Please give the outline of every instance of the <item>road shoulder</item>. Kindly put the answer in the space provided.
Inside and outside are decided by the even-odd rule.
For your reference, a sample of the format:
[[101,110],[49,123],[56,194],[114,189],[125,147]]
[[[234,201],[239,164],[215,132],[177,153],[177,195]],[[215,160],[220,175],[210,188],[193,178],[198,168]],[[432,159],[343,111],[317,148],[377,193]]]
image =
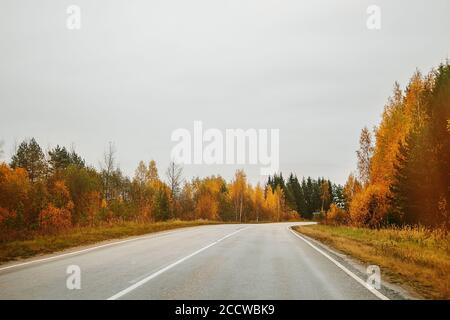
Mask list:
[[[364,281],[368,278],[367,268],[370,264],[349,255],[333,247],[304,234],[300,232],[294,227],[290,229],[301,237],[312,243],[315,246],[322,250],[328,255],[341,264],[351,272]],[[399,279],[391,276],[390,272],[386,273],[381,266],[381,288],[379,291],[388,298],[392,300],[408,300],[423,299],[423,297],[419,294],[410,286],[403,284],[399,285]]]

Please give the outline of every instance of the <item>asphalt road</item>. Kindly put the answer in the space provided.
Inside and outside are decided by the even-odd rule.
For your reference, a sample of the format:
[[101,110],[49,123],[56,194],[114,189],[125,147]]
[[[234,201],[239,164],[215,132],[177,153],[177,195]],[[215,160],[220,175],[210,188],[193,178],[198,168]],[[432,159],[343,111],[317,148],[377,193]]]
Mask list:
[[[288,227],[299,223],[279,223],[251,225],[214,225],[188,228],[153,234],[100,247],[96,246],[79,249],[75,251],[40,258],[18,264],[0,266],[0,299],[380,299],[376,295],[330,259],[290,231]],[[66,282],[68,278],[67,269],[71,265],[79,266],[81,273],[81,289],[68,290]]]

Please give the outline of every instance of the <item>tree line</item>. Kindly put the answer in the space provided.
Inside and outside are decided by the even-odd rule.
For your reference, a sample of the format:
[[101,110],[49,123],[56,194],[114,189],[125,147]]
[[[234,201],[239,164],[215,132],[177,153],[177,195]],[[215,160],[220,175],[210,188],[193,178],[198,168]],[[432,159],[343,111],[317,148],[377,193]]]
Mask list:
[[9,164],[0,163],[0,225],[3,235],[12,235],[34,231],[42,233],[53,233],[76,226],[87,226],[124,221],[134,221],[149,222],[174,219],[189,220],[201,219],[242,222],[283,221],[301,218],[311,219],[314,213],[328,210],[331,204],[342,202],[342,188],[323,178],[313,179],[309,177],[299,181],[294,174],[290,174],[289,179],[285,181],[282,174],[271,176],[264,185],[258,183],[254,186],[249,183],[244,171],[238,169],[230,182],[218,175],[188,180],[183,179],[182,167],[172,162],[165,172],[164,178],[160,177],[156,163],[152,160],[147,163],[140,161],[132,178],[125,176],[117,165],[115,148],[112,143],[104,154],[99,170],[87,165],[84,159],[74,151],[58,145],[45,153],[35,139],[24,141],[19,145]]
[[236,171],[233,179],[228,182],[218,175],[188,180],[183,179],[182,167],[172,162],[161,179],[155,160],[139,163],[132,178],[125,176],[117,164],[115,147],[112,143],[104,154],[99,170],[86,164],[84,159],[74,151],[58,145],[45,153],[34,138],[21,142],[9,164],[0,162],[0,228],[2,232],[2,239],[9,239],[33,232],[46,234],[58,232],[77,226],[91,226],[107,223],[111,224],[123,221],[134,221],[149,222],[175,219],[188,220],[201,219],[242,222],[280,221],[301,218],[311,218],[314,212],[328,209],[335,193],[336,186],[324,179],[315,180],[308,177],[300,182],[292,173],[286,183],[281,174],[270,177],[264,185],[258,184],[252,186],[247,180],[245,172],[241,170]]
[[361,132],[359,149],[356,153],[358,161],[357,173],[351,173],[343,187],[323,178],[298,178],[292,172],[286,180],[282,174],[271,175],[264,184],[250,185],[244,171],[238,170],[229,183],[219,175],[184,180],[180,165],[171,163],[161,179],[155,161],[140,162],[131,178],[124,175],[117,164],[115,146],[110,144],[99,169],[87,165],[84,159],[74,151],[59,145],[45,153],[34,138],[21,142],[8,164],[0,163],[0,239],[18,237],[31,232],[52,233],[78,226],[87,226],[124,221],[136,221],[149,222],[176,219],[186,220],[201,219],[242,222],[279,221],[301,218],[307,219],[322,218],[329,223],[374,227],[394,225],[423,225],[448,230],[450,222],[450,67],[448,61],[424,76],[416,71],[403,91],[397,83],[385,107],[380,124],[372,132],[365,127]]
[[310,177],[303,177],[301,181],[292,172],[286,182],[281,173],[268,178],[267,185],[273,190],[277,188],[281,189],[288,207],[299,214],[303,219],[312,219],[316,214],[320,219],[320,215],[329,210],[332,204],[342,206],[345,201],[343,190],[343,186],[331,182],[330,180],[323,178],[314,179]]
[[358,165],[358,172],[350,174],[344,188],[345,202],[343,206],[332,205],[327,216],[329,222],[372,227],[380,227],[392,225],[417,225],[448,230],[450,222],[450,66],[448,61],[425,75],[416,70],[404,91],[396,82],[393,93],[385,106],[380,124],[371,131],[365,128],[361,132],[359,149],[357,153]]

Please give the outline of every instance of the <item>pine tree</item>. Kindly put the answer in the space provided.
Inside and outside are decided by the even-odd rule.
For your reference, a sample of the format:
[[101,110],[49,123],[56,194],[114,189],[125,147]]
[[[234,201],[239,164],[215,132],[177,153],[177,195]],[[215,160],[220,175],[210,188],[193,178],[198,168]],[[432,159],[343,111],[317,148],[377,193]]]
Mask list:
[[390,187],[391,194],[389,198],[391,209],[388,218],[388,223],[399,223],[404,221],[406,212],[410,212],[408,216],[412,221],[412,214],[409,208],[410,204],[410,183],[408,174],[409,146],[410,143],[401,143],[399,147],[399,152],[397,156],[397,162],[394,166],[395,173],[394,176],[394,183]]
[[50,171],[54,172],[58,170],[66,169],[70,165],[74,165],[80,167],[84,167],[85,163],[83,159],[73,150],[70,154],[65,147],[60,147],[58,144],[54,149],[48,151],[49,159]]
[[285,192],[286,202],[290,209],[295,210],[295,211],[299,212],[297,207],[296,200],[294,195],[295,181],[294,175],[291,173],[289,176],[288,180],[285,187]]
[[293,204],[293,209],[301,216],[305,218],[307,217],[306,206],[305,200],[302,188],[298,180],[297,176],[291,174],[288,181],[286,185],[288,202],[288,206],[290,202],[292,207]]
[[36,182],[36,181],[44,178],[47,173],[48,167],[44,155],[41,148],[33,137],[30,141],[23,141],[19,146],[16,153],[13,155],[12,160],[10,165],[12,169],[19,168],[24,168],[27,172],[31,182]]

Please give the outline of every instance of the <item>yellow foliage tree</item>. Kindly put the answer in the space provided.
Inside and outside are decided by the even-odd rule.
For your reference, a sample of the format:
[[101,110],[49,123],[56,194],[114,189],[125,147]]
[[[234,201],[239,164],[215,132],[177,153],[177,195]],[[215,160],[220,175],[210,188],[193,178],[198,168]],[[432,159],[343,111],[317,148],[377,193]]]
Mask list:
[[370,184],[367,188],[356,194],[353,199],[350,206],[350,215],[352,223],[358,226],[380,227],[383,223],[386,217],[389,207],[389,202],[387,196],[387,187],[381,184]]
[[346,210],[339,208],[336,204],[332,203],[328,212],[327,213],[327,223],[337,225],[347,224],[350,220],[350,218],[349,214]]
[[237,170],[234,179],[231,183],[229,188],[230,190],[230,195],[233,203],[235,214],[235,220],[242,222],[242,215],[244,207],[244,199],[247,189],[247,185],[246,176],[243,170]]

